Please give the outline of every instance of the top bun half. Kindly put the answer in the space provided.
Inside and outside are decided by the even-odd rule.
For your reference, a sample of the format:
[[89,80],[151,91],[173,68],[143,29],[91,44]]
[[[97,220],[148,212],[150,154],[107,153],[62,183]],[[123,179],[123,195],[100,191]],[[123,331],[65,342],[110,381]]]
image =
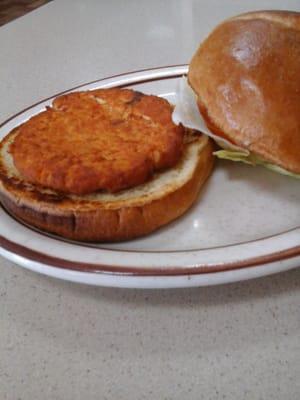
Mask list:
[[225,21],[214,30],[201,45],[193,57],[189,69],[188,80],[197,97],[200,111],[212,131],[239,146],[244,148],[266,160],[296,174],[300,174],[300,13],[284,11],[262,11],[243,14]]

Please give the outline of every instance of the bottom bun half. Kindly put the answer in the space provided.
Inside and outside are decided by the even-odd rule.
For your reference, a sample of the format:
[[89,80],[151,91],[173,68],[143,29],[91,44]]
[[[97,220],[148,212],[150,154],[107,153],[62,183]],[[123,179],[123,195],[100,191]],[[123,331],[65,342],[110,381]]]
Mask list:
[[151,181],[128,190],[113,194],[100,192],[89,195],[80,196],[63,194],[30,184],[24,181],[15,168],[8,148],[14,139],[14,131],[2,141],[0,149],[0,201],[10,214],[22,221],[41,230],[74,240],[100,242],[110,242],[127,240],[146,235],[179,217],[190,208],[196,199],[201,188],[212,171],[214,160],[213,152],[214,146],[211,140],[204,136],[200,136],[194,141],[186,145],[181,161],[174,167],[166,171],[156,174]]

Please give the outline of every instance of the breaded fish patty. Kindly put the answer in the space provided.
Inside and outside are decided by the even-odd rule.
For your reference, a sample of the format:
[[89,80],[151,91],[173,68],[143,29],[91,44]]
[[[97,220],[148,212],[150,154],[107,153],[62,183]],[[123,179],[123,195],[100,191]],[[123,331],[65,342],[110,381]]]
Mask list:
[[27,181],[63,192],[77,194],[86,194],[101,190],[115,192],[141,184],[150,179],[154,172],[174,166],[180,158],[183,146],[184,128],[173,124],[171,117],[172,107],[166,100],[153,95],[146,95],[132,90],[115,88],[71,93],[56,98],[48,109],[33,117],[18,128],[18,133],[10,149],[16,167]]

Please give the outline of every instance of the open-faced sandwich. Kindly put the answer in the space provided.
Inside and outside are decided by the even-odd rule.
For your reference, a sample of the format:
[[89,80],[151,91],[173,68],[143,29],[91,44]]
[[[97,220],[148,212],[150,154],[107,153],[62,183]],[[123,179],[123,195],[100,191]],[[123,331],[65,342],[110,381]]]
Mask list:
[[89,241],[115,241],[129,239],[147,234],[182,215],[194,202],[203,184],[211,172],[213,165],[213,144],[207,137],[186,129],[182,125],[176,126],[172,121],[172,106],[165,99],[127,89],[112,88],[65,94],[55,99],[51,106],[14,129],[0,143],[0,199],[5,208],[19,219],[35,227],[71,239]]

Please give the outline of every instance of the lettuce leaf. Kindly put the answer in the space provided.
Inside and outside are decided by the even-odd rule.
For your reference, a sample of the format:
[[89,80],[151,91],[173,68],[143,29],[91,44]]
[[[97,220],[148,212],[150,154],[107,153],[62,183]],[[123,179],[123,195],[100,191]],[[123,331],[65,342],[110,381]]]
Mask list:
[[295,174],[282,168],[278,166],[268,162],[257,156],[252,154],[253,153],[246,154],[243,152],[228,150],[220,150],[213,153],[219,158],[239,162],[241,162],[255,166],[257,165],[261,165],[268,169],[278,173],[298,179],[300,179],[300,174]]

